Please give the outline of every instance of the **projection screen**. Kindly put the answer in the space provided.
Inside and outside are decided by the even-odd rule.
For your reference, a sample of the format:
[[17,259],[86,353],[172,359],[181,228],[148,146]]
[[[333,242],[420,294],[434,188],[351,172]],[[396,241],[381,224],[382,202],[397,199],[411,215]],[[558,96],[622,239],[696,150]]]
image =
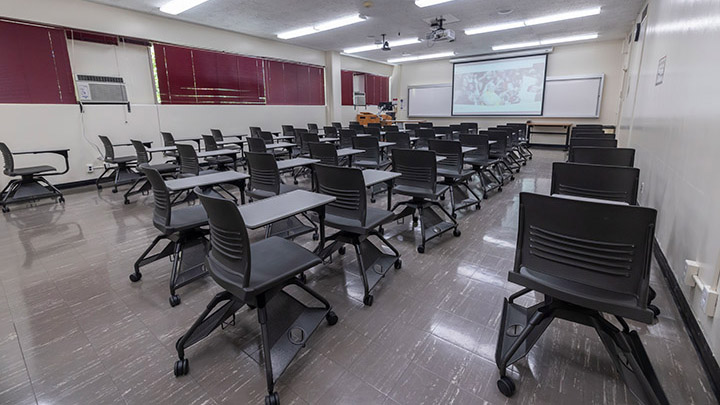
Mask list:
[[542,116],[545,85],[547,54],[530,56],[482,61],[461,63],[454,64],[452,116],[508,116],[512,115],[533,116]]

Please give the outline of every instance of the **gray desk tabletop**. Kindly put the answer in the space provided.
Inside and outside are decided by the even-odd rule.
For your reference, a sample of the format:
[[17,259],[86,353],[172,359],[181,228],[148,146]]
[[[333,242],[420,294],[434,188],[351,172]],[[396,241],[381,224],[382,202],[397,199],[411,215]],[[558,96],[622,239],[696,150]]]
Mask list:
[[371,169],[367,169],[362,172],[364,177],[365,185],[368,187],[381,183],[386,182],[393,179],[401,176],[401,173]]
[[169,180],[165,182],[166,185],[170,191],[179,191],[191,189],[195,187],[202,187],[248,179],[250,176],[246,174],[233,171],[223,171],[204,175],[177,179]]
[[379,147],[381,148],[390,147],[388,146],[393,146],[397,143],[393,142],[379,142]]
[[343,148],[337,150],[338,157],[342,157],[357,154],[362,153],[365,151],[360,149],[347,148]]
[[462,153],[464,154],[473,151],[474,151],[478,149],[475,147],[470,147],[462,146]]
[[179,141],[182,142],[198,142],[203,138],[199,137],[187,137],[185,138],[177,138],[173,139],[177,142]]
[[331,137],[327,136],[329,137],[319,137],[319,140],[322,142],[338,142],[339,140],[339,138],[335,137]]
[[609,200],[598,199],[571,195],[559,194],[553,194],[550,196],[561,198],[575,200],[580,201],[600,203],[616,205],[623,205],[628,206],[629,204],[625,202]]
[[288,148],[296,146],[296,144],[295,143],[281,142],[277,142],[279,143],[270,144],[266,144],[266,149],[273,149]]
[[489,145],[491,145],[497,143],[497,141],[495,140],[490,140],[488,141]]
[[218,149],[220,150],[198,152],[197,155],[200,158],[214,157],[218,156],[233,155],[237,155],[240,151],[236,149]]
[[446,160],[446,157],[444,156],[440,156],[436,155],[436,163],[439,162]]
[[318,159],[314,159],[299,157],[297,158],[277,161],[278,170],[285,170],[297,167],[303,166],[307,166],[312,164],[322,162]]
[[286,140],[290,139],[290,140],[294,139],[294,136],[288,135],[276,135],[272,137],[277,140]]
[[146,151],[150,153],[165,152],[175,151],[177,148],[174,146],[164,146],[160,147],[146,148]]
[[296,215],[333,202],[337,198],[327,195],[319,194],[304,190],[296,190],[291,192],[268,198],[240,206],[238,209],[244,220],[246,227],[250,229],[256,229],[277,221]]
[[216,144],[219,145],[238,144],[244,144],[246,141],[242,139],[237,139],[239,140],[230,140],[216,141]]

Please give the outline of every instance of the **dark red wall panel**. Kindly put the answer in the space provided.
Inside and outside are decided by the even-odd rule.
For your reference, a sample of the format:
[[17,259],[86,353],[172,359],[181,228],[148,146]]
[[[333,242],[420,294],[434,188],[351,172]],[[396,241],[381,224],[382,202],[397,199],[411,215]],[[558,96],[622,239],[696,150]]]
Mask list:
[[0,103],[31,103],[54,104],[71,104],[76,102],[74,86],[67,49],[64,31],[57,29],[10,22],[0,22],[0,90]]
[[342,70],[341,73],[341,105],[352,106],[353,104],[353,71],[346,71]]

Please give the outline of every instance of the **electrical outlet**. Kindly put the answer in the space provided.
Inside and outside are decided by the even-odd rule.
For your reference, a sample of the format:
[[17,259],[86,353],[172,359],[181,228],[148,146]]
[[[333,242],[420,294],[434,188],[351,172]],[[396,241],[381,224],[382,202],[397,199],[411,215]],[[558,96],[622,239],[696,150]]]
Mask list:
[[701,301],[701,306],[707,316],[713,317],[716,309],[717,302],[718,296],[718,291],[712,290],[707,286],[703,286]]
[[643,182],[640,183],[639,191],[641,195],[642,195],[644,191],[645,183]]
[[691,260],[685,260],[685,268],[684,281],[686,285],[693,287],[696,285],[694,278],[695,275],[696,277],[699,273],[699,267],[700,267],[699,263]]
[[93,164],[89,163],[87,165],[87,173],[92,173],[94,172],[94,168]]

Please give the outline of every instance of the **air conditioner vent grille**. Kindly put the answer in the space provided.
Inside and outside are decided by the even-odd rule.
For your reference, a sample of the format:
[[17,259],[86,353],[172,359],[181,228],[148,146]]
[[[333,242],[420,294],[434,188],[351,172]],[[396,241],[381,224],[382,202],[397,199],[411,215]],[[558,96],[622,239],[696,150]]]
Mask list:
[[77,80],[80,81],[97,82],[114,83],[123,84],[124,81],[122,77],[101,76],[87,75],[77,75]]

